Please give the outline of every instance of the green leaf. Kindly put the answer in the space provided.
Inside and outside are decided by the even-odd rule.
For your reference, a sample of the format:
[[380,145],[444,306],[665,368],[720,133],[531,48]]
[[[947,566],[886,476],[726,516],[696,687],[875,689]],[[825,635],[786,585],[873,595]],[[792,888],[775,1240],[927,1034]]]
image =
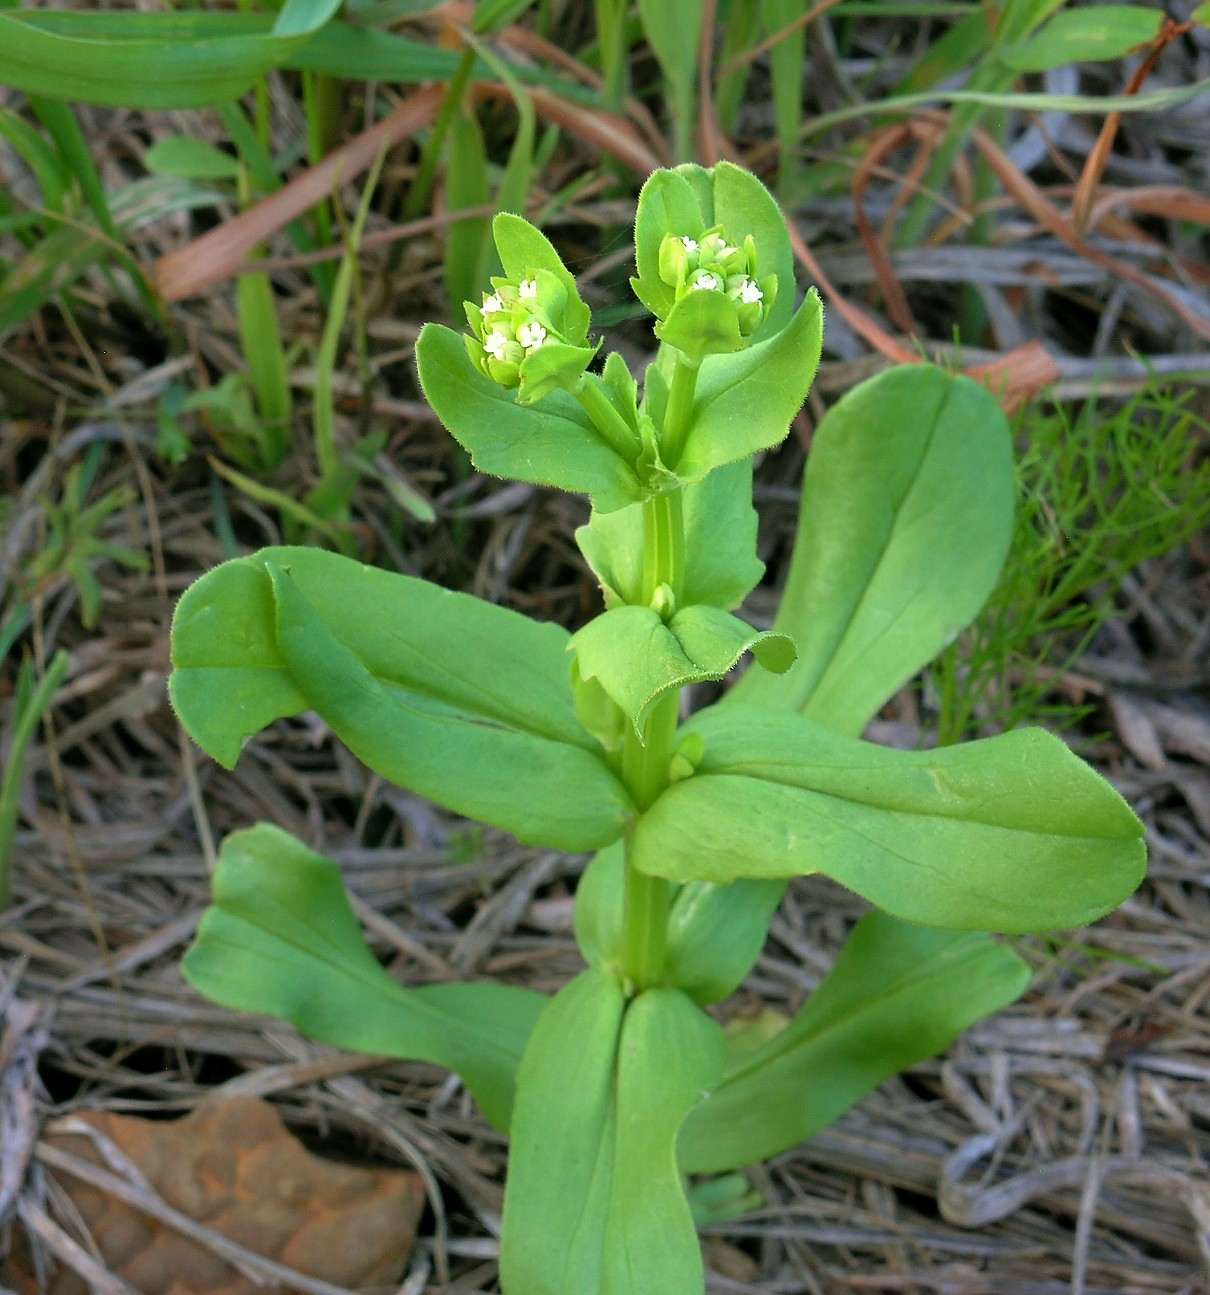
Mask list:
[[947,928],[1025,932],[1079,926],[1106,914],[1134,892],[1144,873],[1143,827],[1119,794],[1057,738],[1039,729],[1018,730],[990,739],[932,751],[900,752],[841,736],[792,714],[732,705],[703,711],[688,725],[706,744],[694,775],[672,785],[639,820],[634,833],[634,863],[642,871],[679,880],[727,882],[738,876],[773,878],[822,872],[903,919]]
[[85,102],[144,108],[184,108],[210,105],[237,98],[268,70],[281,63],[306,42],[311,32],[272,36],[273,15],[178,13],[83,13],[43,10],[0,14],[0,82],[30,93]]
[[426,398],[449,431],[470,454],[475,467],[484,473],[590,495],[597,511],[608,512],[644,498],[644,491],[628,464],[601,439],[575,399],[559,391],[551,394],[535,407],[519,407],[512,393],[479,373],[467,355],[462,337],[448,328],[428,322],[422,330],[415,349],[421,382]]
[[944,1050],[964,1029],[1018,998],[1029,982],[1029,968],[1011,949],[984,934],[945,932],[908,924],[875,910],[858,922],[830,974],[788,1025],[757,1051],[731,1057],[721,1082],[685,1120],[677,1147],[682,1170],[694,1173],[719,1172],[762,1161],[801,1142],[828,1125],[887,1078]]
[[[682,488],[682,510],[685,541],[684,601],[688,604],[705,604],[728,610],[735,609],[759,582],[765,567],[756,555],[757,515],[752,503],[752,459],[746,458],[720,468],[699,481]],[[638,504],[607,514],[593,513],[588,525],[576,530],[576,542],[601,584],[607,605],[642,602],[643,508]]]
[[737,306],[720,291],[694,291],[684,297],[672,307],[664,321],[655,326],[656,336],[663,342],[678,349],[693,363],[699,363],[706,355],[729,354],[744,349],[746,342],[739,330]]
[[1190,20],[1200,26],[1206,27],[1210,27],[1210,3],[1203,3],[1195,8],[1190,15]]
[[804,478],[801,518],[791,567],[775,627],[793,635],[801,651],[797,665],[776,681],[749,670],[726,702],[803,711],[809,718],[845,734],[858,735],[884,702],[972,621],[995,585],[1011,539],[1015,491],[1010,430],[997,401],[978,383],[916,364],[889,370],[853,389],[828,412],[816,431]]
[[200,992],[225,1007],[277,1016],[290,1022],[310,1039],[351,1050],[425,1061],[452,1069],[463,1078],[489,1121],[502,1132],[508,1132],[516,1075],[528,1037],[548,1000],[522,988],[490,984],[435,985],[405,990],[381,967],[365,943],[336,866],[272,825],[263,824],[226,838],[213,879],[213,906],[204,914],[196,940],[182,964],[185,977]]
[[683,995],[671,989],[649,990],[627,1004],[614,976],[588,970],[558,994],[540,1018],[521,1065],[514,1119],[501,1248],[501,1278],[506,1292],[527,1295],[700,1295],[704,1280],[698,1239],[676,1162],[675,1139],[680,1123],[721,1072],[725,1046],[720,1028]]
[[278,12],[273,27],[274,36],[289,36],[310,34],[329,22],[341,6],[343,0],[286,0]]
[[581,299],[578,286],[554,247],[541,231],[522,217],[504,210],[493,219],[493,234],[506,277],[515,281],[533,277],[539,270],[545,270],[555,276],[567,293],[567,306],[564,318],[568,337],[579,338],[587,330],[591,317],[589,308]]
[[[468,99],[457,110],[451,123],[446,174],[446,207],[451,213],[487,205],[490,199],[486,147],[473,104]],[[453,220],[446,233],[444,271],[451,318],[461,318],[461,304],[466,301],[478,302],[488,283],[493,258],[487,217]]]
[[702,17],[701,0],[639,0],[638,8],[644,34],[663,72],[668,106],[672,119],[677,155],[683,159],[693,152],[697,63]]
[[386,777],[455,810],[510,831],[526,842],[572,851],[601,847],[621,835],[630,802],[575,714],[566,655],[567,633],[462,594],[313,549],[270,549],[222,565],[191,586],[177,608],[173,631],[172,700],[192,737],[220,762],[232,767],[245,740],[274,719],[315,709],[357,755]]
[[237,306],[241,340],[256,400],[260,425],[258,433],[264,467],[271,469],[277,466],[289,452],[292,400],[287,361],[278,323],[275,295],[268,274],[248,272],[237,279]]
[[764,946],[770,922],[784,894],[786,883],[780,880],[740,880],[721,885],[693,880],[679,888],[674,899],[668,926],[665,974],[669,982],[703,1005],[721,1001],[737,990],[754,966]]
[[473,26],[476,33],[494,33],[514,22],[533,4],[535,0],[477,0],[474,11]]
[[[778,190],[784,202],[793,199],[793,184],[801,150],[799,134],[803,119],[803,89],[806,70],[806,27],[800,23],[773,46],[769,55],[774,113],[779,153]],[[778,33],[795,22],[802,14],[800,0],[762,0],[761,9],[764,28],[768,34]]]
[[1079,62],[1114,60],[1154,41],[1165,19],[1162,9],[1116,4],[1097,4],[1089,8],[1064,10],[1058,13],[1037,33],[1015,45],[997,50],[999,60],[1018,72],[1040,72]]
[[732,355],[707,357],[701,364],[686,445],[676,467],[677,476],[692,483],[714,469],[780,443],[788,433],[792,419],[804,401],[817,369],[822,345],[823,313],[818,295],[812,288],[798,312],[785,328],[769,340]]
[[683,173],[687,168],[682,167],[675,170],[662,169],[652,172],[642,187],[637,204],[635,228],[635,256],[638,276],[632,283],[638,297],[659,318],[664,318],[672,308],[675,298],[675,289],[663,283],[659,273],[659,251],[663,239],[668,236],[697,238],[708,226],[695,191]]
[[895,88],[895,94],[911,94],[925,91],[981,61],[991,39],[988,11],[982,8],[976,8],[961,16],[940,38],[930,42],[910,71]]
[[159,139],[144,155],[144,166],[153,173],[191,180],[236,179],[240,170],[239,159],[202,140],[185,137]]
[[666,623],[656,611],[644,606],[618,606],[593,619],[570,640],[583,679],[596,679],[639,731],[650,707],[668,693],[694,683],[724,678],[747,650],[767,669],[784,672],[795,660],[794,642],[786,636],[757,631],[732,615],[717,608],[699,605],[682,608]]

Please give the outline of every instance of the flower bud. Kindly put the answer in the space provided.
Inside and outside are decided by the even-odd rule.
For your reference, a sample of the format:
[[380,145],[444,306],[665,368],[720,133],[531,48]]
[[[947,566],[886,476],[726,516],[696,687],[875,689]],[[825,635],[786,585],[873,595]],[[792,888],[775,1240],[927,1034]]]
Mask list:
[[[516,279],[492,278],[492,291],[483,295],[482,305],[463,303],[471,331],[465,339],[469,356],[482,374],[507,389],[518,390],[518,402],[528,405],[559,388],[574,385],[598,349],[587,345],[585,310],[577,298],[573,304],[567,288],[560,278],[546,269],[537,269]],[[529,362],[541,353],[540,363]]]
[[[661,242],[658,255],[659,277],[664,287],[672,289],[670,308],[664,311],[656,333],[675,346],[687,340],[674,317],[678,306],[689,294],[699,292],[719,293],[729,303],[734,322],[734,329],[727,323],[721,335],[732,337],[725,349],[741,345],[763,324],[775,298],[777,282],[775,274],[758,281],[756,247],[750,234],[741,241],[733,239],[721,225],[702,231],[700,238],[683,235],[667,235]],[[706,353],[712,353],[717,347],[707,344]]]

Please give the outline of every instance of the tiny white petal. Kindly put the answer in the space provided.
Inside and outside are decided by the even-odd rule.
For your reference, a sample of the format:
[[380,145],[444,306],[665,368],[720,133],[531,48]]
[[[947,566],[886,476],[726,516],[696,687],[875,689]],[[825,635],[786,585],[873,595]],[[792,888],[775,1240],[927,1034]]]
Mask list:
[[746,278],[741,284],[739,290],[739,300],[746,304],[754,304],[763,300],[763,291],[752,281]]
[[506,348],[509,340],[504,330],[497,326],[484,340],[484,348],[493,358],[504,361]]
[[523,299],[532,299],[537,297],[538,293],[538,287],[535,279],[521,281],[518,288],[519,296]]
[[482,308],[483,314],[503,312],[505,308],[502,299],[498,293],[493,293],[489,295],[485,295]]
[[714,290],[720,287],[720,281],[714,274],[706,273],[699,276],[692,285],[693,289],[698,290]]
[[547,333],[544,327],[538,323],[531,321],[522,325],[517,334],[517,339],[525,350],[535,350],[543,345],[547,337]]
[[697,241],[687,236],[681,239],[683,246],[688,253],[696,253],[699,249],[699,245]]

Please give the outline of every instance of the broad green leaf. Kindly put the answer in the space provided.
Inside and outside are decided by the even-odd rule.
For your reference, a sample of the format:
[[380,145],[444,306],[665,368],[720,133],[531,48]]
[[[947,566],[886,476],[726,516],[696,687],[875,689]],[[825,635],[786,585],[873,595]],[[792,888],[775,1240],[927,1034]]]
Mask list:
[[611,699],[621,708],[639,732],[650,707],[668,693],[694,683],[720,679],[731,671],[745,652],[751,651],[766,670],[785,671],[795,660],[793,640],[784,635],[757,631],[736,617],[713,606],[684,606],[666,623],[656,611],[644,606],[617,606],[596,617],[571,638],[582,679],[597,679]]
[[[746,458],[716,470],[698,482],[682,487],[682,512],[685,541],[685,572],[682,591],[686,604],[703,604],[730,610],[738,606],[763,576],[764,565],[756,555],[757,515],[752,503],[752,459]],[[576,542],[601,584],[607,606],[642,603],[643,507],[637,504],[608,514],[593,513],[588,525],[576,530]]]
[[239,176],[240,160],[205,141],[186,137],[172,137],[158,140],[144,154],[144,165],[149,172],[193,180],[234,179]]
[[616,970],[620,954],[624,915],[625,855],[624,842],[618,841],[596,854],[587,866],[576,887],[574,911],[575,936],[582,955],[589,967],[599,971]]
[[449,590],[314,549],[272,549],[222,565],[192,585],[178,605],[173,630],[172,700],[192,737],[220,762],[232,767],[245,740],[274,719],[315,709],[358,756],[386,777],[457,811],[492,823],[528,842],[571,851],[601,847],[621,835],[630,803],[574,711],[563,630]]
[[665,973],[667,981],[701,1004],[720,1002],[738,989],[754,966],[766,942],[770,922],[781,901],[787,885],[783,880],[753,880],[741,878],[728,884],[692,881],[680,887],[674,899],[668,927]]
[[350,1050],[425,1061],[452,1069],[463,1078],[491,1124],[508,1132],[516,1075],[528,1037],[548,1000],[528,990],[495,984],[444,984],[405,990],[382,968],[365,943],[336,866],[272,825],[264,824],[226,838],[213,879],[213,906],[204,914],[196,940],[183,962],[184,977],[205,996],[226,1007],[276,1016],[291,1022],[308,1038]]
[[[725,886],[693,881],[677,889],[669,916],[664,982],[702,1004],[722,1001],[738,988],[752,968],[765,944],[769,923],[785,891],[786,882],[740,880]],[[624,915],[625,859],[623,843],[618,842],[601,851],[590,863],[576,888],[575,934],[586,963],[599,970],[616,970],[620,957]]]
[[720,1074],[725,1050],[721,1029],[680,992],[668,989],[649,990],[627,1003],[614,976],[588,970],[557,995],[538,1021],[520,1069],[503,1224],[500,1277],[507,1295],[701,1295],[703,1276],[699,1244],[676,1162],[675,1139],[680,1123]]
[[701,712],[687,727],[705,742],[695,774],[672,785],[639,820],[632,839],[636,867],[670,879],[726,882],[738,877],[780,878],[823,872],[897,917],[940,927],[1013,932],[1042,931],[1083,925],[1111,911],[1135,890],[1145,870],[1143,827],[1119,794],[1055,736],[1034,728],[934,751],[900,752],[838,735],[796,715],[730,705]]
[[976,383],[927,365],[893,368],[856,387],[830,409],[816,431],[804,479],[801,515],[793,560],[774,627],[795,636],[800,660],[776,681],[749,670],[727,702],[802,711],[810,718],[842,733],[857,735],[889,697],[972,621],[994,586],[1010,544],[1015,493],[1010,430],[996,399]]
[[675,466],[677,476],[690,483],[703,477],[712,470],[778,444],[786,437],[792,420],[805,399],[817,370],[822,344],[823,316],[820,299],[812,288],[798,312],[781,332],[761,343],[732,355],[709,356],[701,363],[690,427],[683,452]]
[[857,924],[830,974],[788,1025],[758,1050],[731,1057],[718,1087],[687,1117],[678,1142],[678,1160],[686,1173],[720,1172],[765,1160],[814,1135],[892,1075],[944,1050],[964,1029],[1015,1000],[1029,983],[1029,967],[1008,947],[983,934],[946,932],[912,925],[875,910]]
[[1161,9],[1115,4],[1098,4],[1090,8],[1070,9],[1059,12],[1036,34],[1012,46],[998,50],[998,59],[1018,72],[1040,72],[1075,63],[1119,59],[1134,49],[1154,42],[1166,17]]
[[557,391],[530,408],[519,407],[512,393],[479,373],[469,359],[462,337],[448,328],[428,322],[422,330],[415,349],[420,377],[426,397],[448,430],[470,454],[475,467],[484,473],[590,495],[595,508],[606,513],[641,499],[645,493],[629,465],[602,440],[579,405],[570,396]]

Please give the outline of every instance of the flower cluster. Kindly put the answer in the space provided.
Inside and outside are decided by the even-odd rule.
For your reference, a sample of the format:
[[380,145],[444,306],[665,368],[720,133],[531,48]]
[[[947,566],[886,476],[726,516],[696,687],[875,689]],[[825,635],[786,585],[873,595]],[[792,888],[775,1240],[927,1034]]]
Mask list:
[[754,239],[748,235],[741,244],[731,243],[721,226],[717,226],[696,237],[669,235],[662,240],[659,250],[659,276],[663,283],[674,290],[676,303],[694,291],[718,292],[734,304],[741,337],[749,337],[766,318],[776,293],[777,282],[775,274],[757,279],[757,259]]
[[507,389],[518,389],[522,403],[531,403],[555,389],[575,382],[597,351],[588,345],[582,303],[570,301],[567,287],[552,273],[541,268],[517,280],[492,278],[492,291],[483,295],[482,305],[463,303],[472,333],[465,338],[468,352],[479,372]]

